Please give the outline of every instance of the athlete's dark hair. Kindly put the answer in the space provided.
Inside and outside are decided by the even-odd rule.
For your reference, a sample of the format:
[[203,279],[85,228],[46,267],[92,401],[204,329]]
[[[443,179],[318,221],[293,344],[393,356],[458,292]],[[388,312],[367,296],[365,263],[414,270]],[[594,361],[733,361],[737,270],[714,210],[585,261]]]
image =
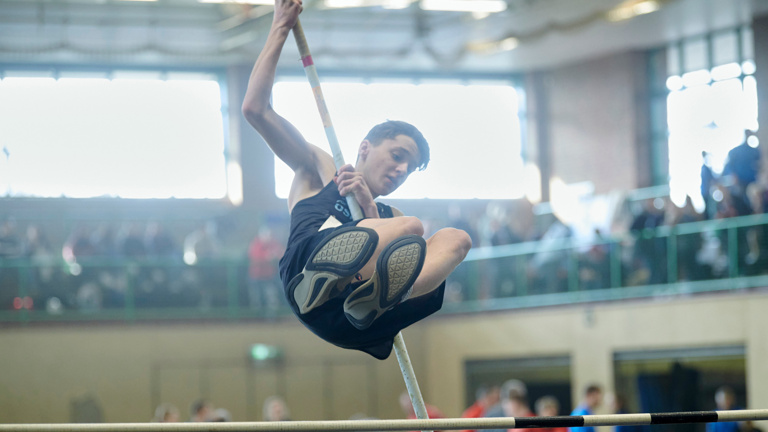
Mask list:
[[420,171],[426,169],[430,159],[430,154],[429,145],[420,131],[414,126],[406,122],[389,120],[373,127],[364,138],[375,146],[380,144],[385,139],[393,139],[400,135],[405,135],[413,139],[417,145],[421,158],[418,168]]

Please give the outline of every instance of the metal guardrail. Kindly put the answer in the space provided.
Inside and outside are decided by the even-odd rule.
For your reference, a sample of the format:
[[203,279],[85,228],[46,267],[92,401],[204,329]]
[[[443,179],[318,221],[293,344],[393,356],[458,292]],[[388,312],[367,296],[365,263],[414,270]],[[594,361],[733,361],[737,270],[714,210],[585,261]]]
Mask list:
[[[463,313],[664,296],[685,295],[706,292],[768,287],[768,266],[745,271],[744,244],[747,230],[768,229],[768,215],[761,214],[734,218],[688,223],[631,233],[619,238],[607,238],[594,242],[579,242],[569,239],[475,248],[449,279],[444,313]],[[58,259],[0,259],[0,323],[35,323],[95,321],[233,320],[263,318],[272,319],[291,315],[278,283],[274,283],[272,303],[257,300],[261,287],[249,287],[246,257],[232,257],[202,261],[192,266],[184,264],[180,257],[135,260],[94,257],[74,264]],[[725,266],[722,272],[711,277],[679,279],[682,258],[690,259],[690,251],[679,251],[681,238],[698,235],[719,236]],[[630,280],[625,258],[639,242],[651,242],[660,252],[651,270],[658,272],[656,280]],[[599,282],[584,280],[585,250],[602,247],[604,259]],[[552,253],[558,260],[542,274],[535,275],[534,256]],[[41,274],[54,275],[49,281],[42,281]],[[768,261],[768,245],[762,245],[764,253]]]

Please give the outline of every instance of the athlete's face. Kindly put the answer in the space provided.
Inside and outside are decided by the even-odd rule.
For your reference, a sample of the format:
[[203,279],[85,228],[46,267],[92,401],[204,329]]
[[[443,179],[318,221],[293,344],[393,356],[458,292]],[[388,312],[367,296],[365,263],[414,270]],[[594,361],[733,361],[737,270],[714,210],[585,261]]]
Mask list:
[[392,139],[384,139],[379,145],[374,145],[366,140],[360,145],[360,159],[358,169],[362,171],[366,182],[373,196],[384,196],[390,194],[400,186],[411,173],[418,168],[421,156],[417,145],[413,139],[406,135],[399,135]]

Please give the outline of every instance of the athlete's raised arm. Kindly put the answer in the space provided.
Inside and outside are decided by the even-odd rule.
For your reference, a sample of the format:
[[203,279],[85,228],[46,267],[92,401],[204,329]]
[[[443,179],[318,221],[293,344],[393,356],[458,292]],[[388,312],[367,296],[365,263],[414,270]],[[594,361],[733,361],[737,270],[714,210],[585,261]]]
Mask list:
[[272,25],[265,45],[258,57],[251,74],[242,107],[242,111],[246,119],[261,135],[276,155],[298,174],[306,177],[316,187],[334,175],[333,159],[316,146],[309,144],[293,125],[275,112],[270,102],[271,91],[274,83],[277,63],[284,45],[303,8],[301,0],[276,0]]

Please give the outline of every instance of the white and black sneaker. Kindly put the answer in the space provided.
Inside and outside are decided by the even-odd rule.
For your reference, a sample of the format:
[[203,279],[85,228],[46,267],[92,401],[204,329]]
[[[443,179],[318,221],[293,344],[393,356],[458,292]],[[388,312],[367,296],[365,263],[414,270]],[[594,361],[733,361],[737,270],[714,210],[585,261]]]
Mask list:
[[381,315],[410,296],[413,285],[423,266],[426,254],[426,242],[422,237],[414,235],[407,235],[397,239],[383,249],[377,261],[375,271],[372,277],[353,291],[344,302],[344,311],[347,318],[353,326],[360,330],[365,330]]
[[352,226],[338,229],[323,240],[312,253],[302,273],[298,274],[289,282],[288,293],[295,301],[301,314],[308,313],[337,295],[345,288],[347,284],[353,281],[356,275],[369,260],[375,251],[378,241],[378,234],[372,229],[362,227]]

